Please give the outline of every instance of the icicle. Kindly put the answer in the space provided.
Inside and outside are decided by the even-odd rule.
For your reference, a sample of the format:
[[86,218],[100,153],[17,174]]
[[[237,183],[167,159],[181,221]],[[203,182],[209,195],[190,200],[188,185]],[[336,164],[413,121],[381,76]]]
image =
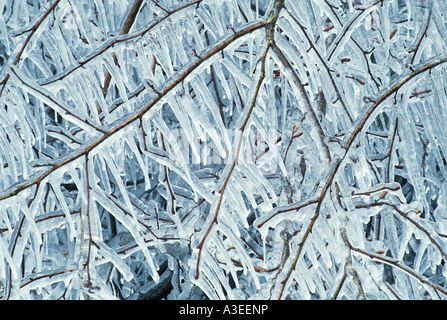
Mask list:
[[71,240],[73,240],[76,234],[74,223],[72,218],[66,201],[64,196],[61,191],[60,186],[60,180],[63,174],[63,172],[57,176],[53,174],[48,181],[48,182],[51,186],[58,201],[62,209],[66,216],[69,227],[69,236]]
[[130,281],[133,277],[133,275],[132,271],[128,265],[119,257],[117,253],[103,242],[95,239],[95,243],[99,246],[98,254],[103,256],[106,260],[107,261],[112,263],[119,271],[124,277],[126,281]]
[[255,284],[257,289],[260,289],[260,284],[259,280],[258,275],[254,269],[254,266],[252,261],[245,249],[242,246],[239,240],[235,235],[231,227],[222,221],[220,221],[216,227],[223,232],[228,237],[235,247],[240,256],[243,265],[245,269],[246,267],[250,273]]
[[121,210],[104,194],[102,190],[98,188],[94,188],[93,190],[95,200],[99,203],[109,212],[121,223],[122,223],[131,234],[142,251],[150,268],[150,272],[152,277],[154,281],[158,282],[159,278],[155,264],[144,240],[139,231],[140,228],[138,223],[133,221],[135,219],[129,220]]
[[127,144],[130,147],[136,158],[141,170],[142,170],[145,181],[145,188],[146,190],[150,189],[150,182],[148,168],[145,164],[137,147],[134,141],[133,137],[131,138],[124,138]]
[[225,57],[222,61],[222,65],[227,69],[230,74],[241,82],[245,87],[250,88],[252,84],[252,80],[250,76],[245,73],[240,67],[236,65],[234,61],[229,57]]
[[14,67],[12,67],[12,74],[16,76],[19,81],[25,84],[22,88],[23,90],[32,94],[44,102],[54,110],[56,114],[59,113],[60,115],[93,135],[98,131],[89,124],[88,119],[84,116],[79,114],[71,108],[65,105],[65,103],[56,97],[48,91],[40,86],[35,85],[32,80],[28,79],[23,73]]
[[134,222],[138,221],[136,219],[135,211],[131,202],[129,198],[128,193],[121,177],[121,174],[114,160],[110,155],[114,153],[113,152],[110,148],[110,147],[105,149],[108,150],[100,154],[106,164],[110,170],[113,176],[125,203],[126,203],[127,209],[131,214],[134,221]]

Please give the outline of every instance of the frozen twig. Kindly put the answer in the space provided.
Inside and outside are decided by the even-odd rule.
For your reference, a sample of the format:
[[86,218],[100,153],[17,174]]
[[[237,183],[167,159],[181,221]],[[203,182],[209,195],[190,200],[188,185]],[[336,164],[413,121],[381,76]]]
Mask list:
[[[302,249],[309,236],[312,231],[314,225],[320,214],[321,206],[327,191],[330,187],[340,167],[341,162],[345,158],[359,133],[363,130],[366,123],[374,112],[387,98],[391,96],[409,81],[418,75],[446,62],[447,60],[447,56],[444,56],[427,63],[414,71],[414,72],[407,75],[397,82],[387,91],[379,97],[376,101],[365,113],[359,122],[356,126],[347,142],[344,156],[335,163],[320,195],[314,216],[311,219],[301,241],[301,243],[293,262],[285,278],[282,283],[280,293],[278,298],[281,298],[286,285],[297,263],[302,251]],[[438,249],[442,250],[442,248],[438,245]],[[429,232],[427,235],[430,237]]]
[[370,252],[367,251],[354,246],[347,240],[347,244],[351,250],[366,256],[376,261],[385,263],[389,265],[399,269],[406,273],[415,278],[422,283],[430,286],[434,289],[446,295],[447,295],[447,290],[432,282],[427,279],[426,277],[422,276],[407,266],[402,264],[395,260],[379,254]]
[[[16,56],[15,61],[14,59],[13,65],[17,65],[21,58],[25,50],[25,49],[33,36],[48,16],[56,7],[59,4],[60,0],[57,0],[53,2],[53,3],[36,23],[36,24],[31,27],[31,28],[27,30],[30,31],[21,48]],[[5,78],[1,81],[0,85],[2,86],[0,90],[0,98],[8,81],[10,76],[8,72]]]

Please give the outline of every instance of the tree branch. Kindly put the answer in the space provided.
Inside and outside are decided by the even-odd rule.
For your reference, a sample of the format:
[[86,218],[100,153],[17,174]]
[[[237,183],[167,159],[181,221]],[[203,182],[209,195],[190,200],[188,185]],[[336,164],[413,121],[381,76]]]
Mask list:
[[202,250],[206,240],[212,228],[217,222],[218,214],[223,201],[223,197],[232,173],[237,164],[242,143],[244,131],[256,104],[256,101],[265,77],[265,68],[266,58],[270,48],[274,45],[274,31],[279,14],[284,5],[284,0],[275,0],[271,11],[267,20],[265,21],[266,25],[266,37],[267,43],[260,61],[261,65],[261,69],[259,77],[253,96],[252,100],[243,122],[238,131],[239,131],[240,136],[237,144],[234,158],[226,177],[223,183],[222,187],[219,191],[219,196],[216,209],[215,210],[213,218],[197,248],[199,250],[197,258],[195,279],[199,279],[199,268]]
[[362,16],[366,12],[374,7],[378,4],[383,2],[385,0],[378,0],[372,4],[362,9],[359,9],[360,12],[353,18],[342,32],[341,36],[339,38],[335,43],[335,44],[328,57],[328,61],[330,61],[337,48],[346,34],[347,34],[351,26],[355,24],[353,23]]
[[[31,31],[28,35],[26,39],[18,53],[13,63],[13,65],[17,65],[20,60],[25,49],[32,37],[47,17],[56,7],[59,4],[60,0],[56,0],[42,16],[36,23],[35,25],[26,31]],[[10,76],[9,72],[1,83],[2,86],[0,90],[0,96],[1,96]]]
[[[130,30],[134,22],[139,11],[143,1],[141,0],[135,0],[132,6],[120,32],[120,35],[124,35],[128,33]],[[104,78],[103,93],[104,97],[106,96],[110,83],[111,79],[111,75],[109,71],[107,69],[107,71]],[[113,53],[112,56],[115,64],[117,64],[118,63],[117,58],[115,53]]]
[[88,63],[113,47],[117,44],[131,40],[142,36],[149,32],[152,29],[162,22],[170,18],[174,14],[184,9],[193,5],[197,5],[204,0],[194,0],[169,11],[169,13],[153,22],[148,26],[129,35],[115,38],[110,40],[105,44],[97,49],[75,65],[67,69],[58,75],[52,78],[51,80],[41,83],[41,85],[47,85],[63,79],[76,70],[84,66]]
[[161,90],[159,94],[143,107],[132,115],[114,127],[110,129],[97,139],[83,149],[77,151],[70,156],[66,157],[58,162],[54,163],[52,167],[31,180],[12,187],[0,196],[0,201],[4,199],[9,198],[32,186],[37,184],[51,174],[57,170],[90,152],[92,150],[114,135],[122,130],[135,121],[139,120],[146,113],[196,69],[206,61],[239,38],[256,30],[266,26],[268,23],[267,19],[250,25],[244,28],[220,42],[199,58],[193,62],[181,73],[177,77],[167,84],[163,90]]
[[286,70],[287,69],[289,71],[294,81],[298,88],[306,110],[309,114],[311,118],[312,126],[312,130],[315,130],[319,138],[317,141],[319,143],[319,147],[323,150],[323,157],[327,164],[329,164],[331,160],[331,157],[329,149],[325,142],[325,135],[318,119],[315,112],[312,107],[307,93],[301,81],[290,63],[287,58],[278,46],[273,42],[272,47],[273,51],[280,60]]
[[280,300],[287,283],[292,273],[295,268],[305,243],[313,228],[315,222],[319,216],[321,206],[327,191],[330,187],[334,179],[342,161],[343,161],[350,150],[350,148],[358,135],[364,128],[365,124],[377,108],[389,97],[398,91],[399,89],[416,76],[437,66],[447,61],[447,56],[443,56],[424,65],[418,69],[407,75],[397,82],[387,91],[379,97],[376,101],[366,112],[353,131],[346,145],[343,157],[335,163],[320,195],[315,213],[310,222],[306,231],[303,236],[301,243],[293,262],[285,278],[282,282],[282,285],[278,299]]
[[419,223],[415,220],[408,216],[408,214],[399,209],[396,205],[388,203],[389,202],[375,202],[373,203],[361,205],[356,205],[355,208],[367,208],[381,206],[388,206],[392,208],[403,218],[408,221],[415,226],[426,235],[432,244],[436,246],[443,257],[447,259],[447,253],[443,250],[443,246],[434,239],[430,232]]
[[[420,275],[410,268],[406,266],[401,264],[397,261],[392,259],[385,256],[374,253],[369,252],[359,248],[352,246],[348,239],[347,244],[351,250],[352,250],[368,257],[382,262],[399,269],[412,276],[418,280],[422,283],[430,286],[436,290],[441,292],[445,295],[447,295],[447,290],[433,283],[426,278]],[[346,230],[343,231],[346,233]]]
[[424,37],[425,37],[426,34],[430,23],[431,17],[432,9],[430,6],[429,13],[427,19],[427,21],[424,29],[423,30],[421,35],[414,49],[410,50],[409,53],[413,53],[412,57],[410,61],[410,69],[412,69],[416,56],[417,52],[419,49]]
[[351,123],[353,122],[353,119],[344,100],[332,75],[332,71],[329,67],[327,63],[323,58],[313,42],[306,31],[306,29],[299,21],[291,11],[286,8],[286,10],[290,16],[299,27],[306,38],[309,44],[317,56],[324,68],[325,68],[328,75],[330,79],[338,99],[342,105],[343,108]]
[[251,104],[243,122],[242,126],[239,128],[240,134],[235,153],[235,156],[228,173],[225,179],[221,189],[219,191],[219,196],[217,206],[212,220],[202,239],[197,247],[199,250],[196,266],[196,271],[195,278],[198,279],[199,277],[199,267],[202,250],[204,244],[210,232],[213,227],[217,222],[218,214],[223,201],[223,197],[230,178],[233,171],[237,164],[242,143],[244,130],[254,108],[256,104],[257,97],[259,93],[261,85],[264,80],[265,76],[265,61],[269,48],[268,44],[262,57],[261,63],[262,65],[260,75]]

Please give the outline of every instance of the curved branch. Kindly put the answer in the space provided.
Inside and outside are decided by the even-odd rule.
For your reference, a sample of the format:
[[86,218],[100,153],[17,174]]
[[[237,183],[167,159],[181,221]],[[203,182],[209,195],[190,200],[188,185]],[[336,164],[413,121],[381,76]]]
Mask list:
[[204,0],[194,0],[169,11],[166,15],[158,19],[152,23],[148,26],[127,36],[115,38],[110,40],[104,45],[100,47],[95,51],[90,54],[85,58],[77,64],[69,68],[62,72],[58,75],[54,76],[51,80],[41,83],[41,85],[47,85],[63,79],[73,72],[82,67],[94,59],[98,57],[110,49],[117,44],[131,40],[135,38],[140,37],[144,35],[159,24],[164,21],[168,19],[174,14],[190,6],[197,5]]
[[[35,25],[33,25],[30,29],[26,30],[30,32],[27,37],[15,59],[13,63],[13,65],[17,65],[17,64],[20,60],[23,53],[26,47],[30,41],[32,37],[44,21],[49,14],[53,11],[58,4],[59,4],[60,0],[56,0],[43,15],[37,22]],[[10,76],[9,72],[1,83],[2,84],[2,88],[0,90],[0,96],[1,96]]]
[[237,164],[242,143],[244,131],[254,108],[256,105],[257,98],[262,84],[265,78],[265,65],[267,54],[270,48],[274,46],[274,32],[279,14],[284,5],[284,0],[275,0],[273,7],[266,21],[266,37],[267,43],[260,61],[261,63],[261,69],[260,74],[251,103],[243,122],[239,129],[240,133],[239,139],[237,144],[234,158],[228,173],[219,192],[219,197],[216,209],[213,218],[197,248],[199,250],[197,259],[195,279],[199,279],[199,268],[202,250],[204,244],[212,228],[217,222],[218,214],[223,201],[223,197],[230,178],[233,171]]
[[181,73],[161,90],[159,94],[143,107],[132,115],[114,127],[105,132],[104,134],[85,147],[59,162],[53,164],[51,168],[34,178],[34,179],[12,187],[2,195],[0,195],[0,201],[4,199],[9,198],[16,195],[22,191],[30,187],[39,183],[53,172],[81,157],[85,155],[95,148],[102,144],[106,140],[132,123],[138,120],[179,84],[203,63],[208,60],[216,54],[219,53],[236,40],[243,36],[268,25],[269,21],[267,20],[263,20],[244,28],[225,39],[216,45],[203,55],[193,62]]
[[367,14],[369,10],[370,10],[378,4],[383,2],[385,0],[378,0],[369,6],[365,8],[361,9],[359,9],[360,11],[349,23],[344,30],[343,30],[341,35],[338,40],[336,40],[335,44],[328,57],[328,62],[332,57],[342,40],[348,32],[349,30],[356,20],[360,18],[363,14]]
[[328,147],[325,142],[325,135],[318,119],[315,112],[312,107],[307,93],[301,81],[290,63],[280,48],[274,43],[272,45],[272,49],[279,59],[285,68],[290,72],[293,79],[299,90],[302,99],[303,99],[306,110],[309,114],[311,118],[312,124],[312,128],[316,131],[319,138],[318,143],[320,144],[320,148],[324,151],[324,155],[325,161],[329,164],[331,160],[330,152]]
[[[368,73],[378,89],[379,89],[380,85],[374,77],[371,70],[370,63],[368,60],[367,55],[371,54],[374,49],[374,48],[368,51],[362,48],[358,42],[358,41],[354,39],[351,34],[350,38],[352,42],[356,45],[361,52],[364,58],[366,65]],[[335,12],[334,7],[325,0],[326,4],[327,4],[337,20],[342,27],[343,27],[343,23],[339,17]]]
[[308,237],[312,231],[315,222],[319,216],[322,203],[328,190],[332,184],[340,165],[350,150],[350,148],[358,135],[364,128],[368,120],[377,108],[389,97],[395,93],[414,77],[439,65],[447,62],[447,56],[443,56],[424,65],[418,69],[404,77],[393,85],[390,89],[380,96],[372,106],[367,110],[362,118],[353,131],[346,145],[343,157],[335,163],[320,195],[315,213],[311,220],[307,229],[303,236],[301,243],[293,262],[285,278],[282,282],[282,285],[278,299],[280,300],[287,283],[297,263],[302,251],[302,249]]
[[446,260],[447,258],[447,254],[443,249],[442,245],[436,241],[428,230],[415,220],[410,217],[406,213],[399,209],[396,205],[386,202],[375,202],[373,203],[361,205],[356,205],[355,208],[366,208],[382,206],[388,206],[392,208],[404,219],[408,221],[425,234],[433,245],[435,245],[441,254]]
[[406,266],[401,264],[397,261],[387,257],[374,253],[369,252],[359,248],[352,246],[348,239],[346,235],[346,230],[343,228],[341,228],[342,235],[344,232],[344,240],[348,247],[353,251],[357,252],[366,256],[374,260],[377,260],[399,269],[412,276],[421,282],[430,286],[436,290],[441,292],[445,295],[447,295],[447,290],[435,284],[424,277],[420,275],[410,268]]
[[419,49],[424,37],[426,36],[428,28],[430,23],[432,11],[432,9],[430,6],[429,13],[427,19],[427,21],[424,29],[423,30],[421,35],[414,49],[410,50],[409,53],[413,53],[412,57],[410,61],[410,69],[411,69],[415,60],[417,52]]

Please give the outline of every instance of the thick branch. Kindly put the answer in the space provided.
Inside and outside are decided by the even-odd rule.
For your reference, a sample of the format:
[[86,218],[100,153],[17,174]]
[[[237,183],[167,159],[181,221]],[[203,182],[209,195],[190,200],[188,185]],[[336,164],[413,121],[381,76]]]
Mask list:
[[[32,28],[27,31],[31,31],[30,32],[27,37],[13,63],[13,65],[17,65],[17,64],[20,60],[23,53],[26,47],[30,41],[32,37],[44,21],[49,14],[53,11],[58,4],[59,4],[60,0],[56,0],[43,15]],[[8,73],[5,78],[1,83],[2,84],[2,88],[0,90],[0,96],[1,96],[10,76]]]
[[9,198],[30,187],[39,183],[53,172],[81,157],[100,145],[109,138],[143,116],[165,96],[170,92],[189,75],[203,63],[216,54],[220,52],[233,42],[239,38],[254,31],[266,26],[269,22],[264,20],[251,25],[237,32],[219,43],[202,56],[195,61],[174,79],[153,99],[146,105],[131,116],[109,130],[103,135],[94,141],[83,149],[76,152],[70,156],[54,164],[51,168],[37,176],[36,178],[13,187],[7,192],[0,196],[0,201],[4,199]]

